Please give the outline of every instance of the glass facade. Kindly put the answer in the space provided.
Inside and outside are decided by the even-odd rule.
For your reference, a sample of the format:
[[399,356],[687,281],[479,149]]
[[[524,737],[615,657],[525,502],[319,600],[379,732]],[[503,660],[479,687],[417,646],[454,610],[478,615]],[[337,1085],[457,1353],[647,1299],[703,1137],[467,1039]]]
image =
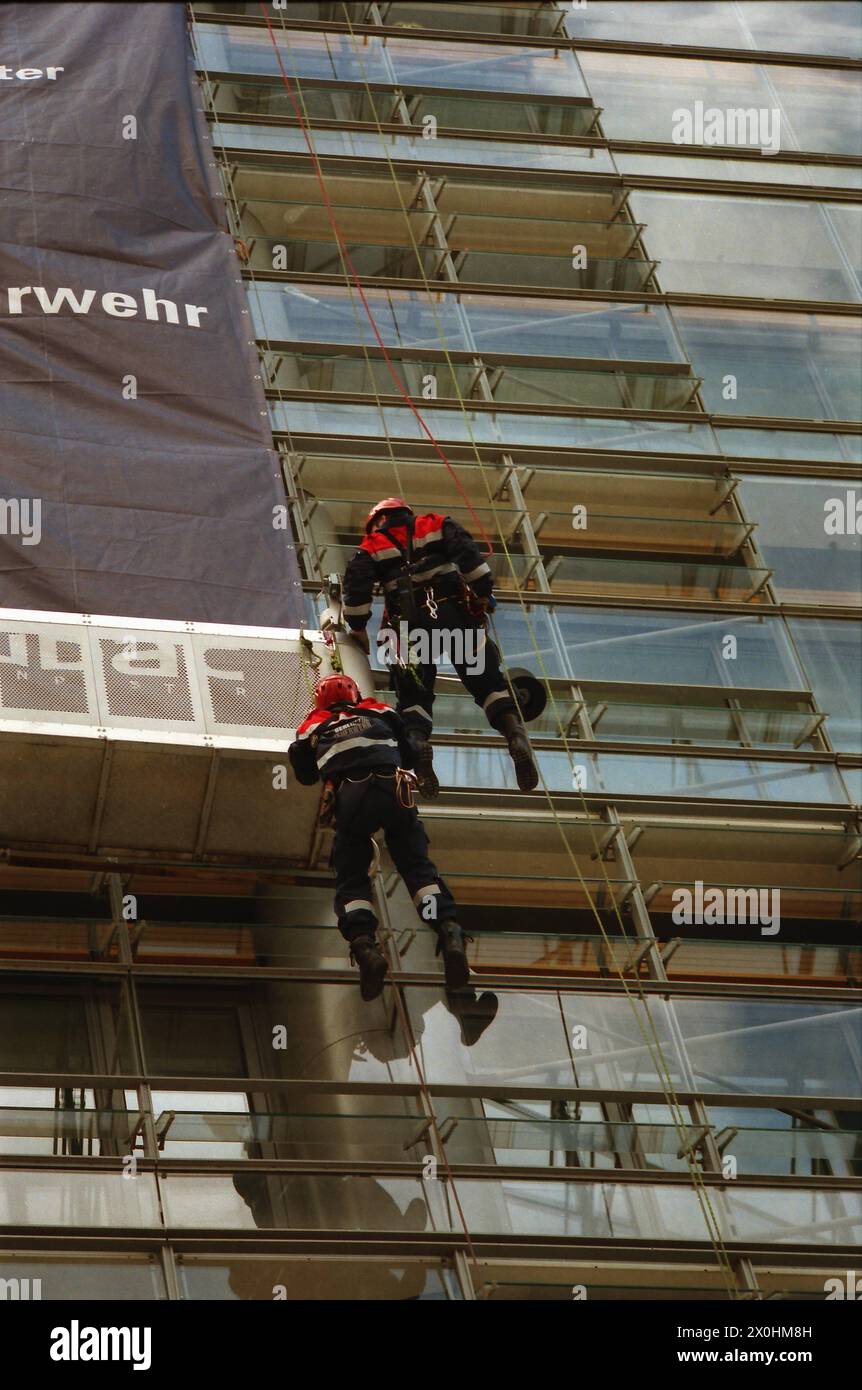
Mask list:
[[[118,837],[104,851],[22,845],[0,869],[0,1280],[41,1280],[43,1298],[189,1300],[570,1300],[577,1285],[591,1298],[825,1298],[825,1277],[859,1265],[862,922],[862,521],[858,73],[862,7],[851,3],[561,4],[295,4],[276,10],[271,34],[256,4],[193,4],[192,43],[284,477],[284,502],[302,567],[309,626],[316,628],[373,502],[393,493],[487,531],[498,600],[493,629],[508,666],[541,675],[551,698],[530,730],[542,781],[534,793],[516,793],[506,751],[444,661],[439,672],[434,756],[443,794],[421,812],[470,941],[474,994],[447,998],[433,940],[384,854],[373,888],[391,971],[382,997],[363,1004],[333,916],[328,832],[314,831],[286,864],[265,849],[297,788],[276,794],[258,849],[239,862],[175,844],[169,819],[138,856]],[[778,111],[782,144],[774,159],[750,142],[676,141],[676,114],[696,107]],[[372,674],[380,699],[393,700],[375,645],[380,603],[371,622]]]

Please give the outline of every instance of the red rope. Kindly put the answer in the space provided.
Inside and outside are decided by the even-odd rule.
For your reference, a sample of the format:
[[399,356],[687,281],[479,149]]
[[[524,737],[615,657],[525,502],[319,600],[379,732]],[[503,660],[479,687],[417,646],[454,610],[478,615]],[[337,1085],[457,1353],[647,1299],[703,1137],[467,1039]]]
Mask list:
[[487,533],[454,469],[416,406],[394,367],[368,301],[360,278],[354,267],[331,204],[319,159],[310,138],[308,127],[285,70],[276,37],[271,24],[266,4],[260,0],[260,8],[263,14],[284,84],[296,117],[304,136],[322,194],[330,224],[381,351],[388,370],[400,393],[441,460],[445,465],[480,532],[488,555],[492,553],[493,548]]
[[[260,5],[275,52],[280,72],[311,157],[327,210],[329,220],[389,371],[401,394],[446,467],[478,526],[487,547],[487,554],[492,554],[492,547],[486,532],[455,472],[420,413],[416,408],[393,365],[365,295],[361,281],[353,265],[332,208],[319,160],[312,144],[304,117],[295,97],[283,65],[280,52],[265,4],[260,0]],[[474,1263],[479,1268],[469,1228],[460,1200],[445,1145],[440,1139],[423,1069],[414,1042],[411,1048],[411,1059],[416,1070],[431,1113],[431,1123],[435,1130],[454,1201],[464,1232],[466,1246]],[[393,983],[396,1007],[401,1016],[406,1038],[410,1039],[411,1035],[404,1005],[398,985]]]

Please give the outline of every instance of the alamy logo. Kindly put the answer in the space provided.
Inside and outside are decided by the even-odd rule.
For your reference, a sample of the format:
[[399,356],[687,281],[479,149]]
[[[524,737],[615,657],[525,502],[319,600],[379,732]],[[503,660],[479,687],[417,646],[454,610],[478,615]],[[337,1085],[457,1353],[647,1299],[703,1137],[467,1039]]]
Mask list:
[[827,1300],[841,1300],[862,1301],[862,1275],[848,1269],[844,1282],[838,1277],[828,1278],[824,1283],[824,1289]]
[[12,1278],[0,1278],[0,1300],[24,1301],[31,1300],[41,1300],[42,1294],[42,1280],[25,1278],[19,1280],[16,1276]]
[[383,664],[389,666],[407,662],[422,666],[441,665],[448,661],[455,667],[466,667],[470,673],[480,675],[484,672],[486,639],[483,629],[411,629],[406,621],[401,620],[397,633],[392,627],[381,627],[377,635],[378,656]]
[[862,535],[862,496],[853,490],[847,490],[844,498],[838,497],[829,498],[823,503],[824,515],[824,530],[827,535]]
[[55,1361],[132,1361],[134,1370],[148,1370],[151,1364],[151,1328],[145,1328],[80,1326],[79,1320],[72,1320],[70,1327],[54,1327],[51,1332],[50,1358]]
[[676,925],[691,925],[760,924],[762,935],[776,935],[780,928],[780,889],[734,888],[727,889],[712,887],[705,890],[703,881],[697,880],[694,886],[694,893],[683,887],[675,889],[672,894],[673,907],[672,920]]
[[0,499],[0,535],[13,535],[20,536],[23,545],[38,545],[41,539],[41,499],[20,498]]
[[698,99],[691,108],[679,108],[673,111],[672,141],[676,144],[718,146],[759,147],[763,156],[775,154],[780,150],[780,110],[761,108],[704,108],[704,103]]

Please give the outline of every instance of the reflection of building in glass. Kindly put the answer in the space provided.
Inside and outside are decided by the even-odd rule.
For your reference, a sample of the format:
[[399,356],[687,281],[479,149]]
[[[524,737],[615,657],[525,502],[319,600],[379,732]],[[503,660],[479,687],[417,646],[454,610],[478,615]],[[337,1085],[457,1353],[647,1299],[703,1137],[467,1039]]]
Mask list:
[[[494,541],[498,636],[510,665],[545,671],[554,697],[531,731],[548,792],[517,793],[503,744],[444,669],[435,710],[441,799],[422,809],[437,862],[462,904],[477,986],[500,1001],[492,1022],[447,1006],[430,935],[384,863],[377,888],[395,980],[375,1004],[363,1005],[332,919],[328,848],[304,792],[251,793],[253,763],[235,758],[236,798],[207,809],[207,764],[195,769],[145,845],[117,815],[110,839],[67,836],[49,848],[34,819],[0,870],[0,1115],[2,1276],[43,1279],[43,1297],[569,1299],[578,1284],[592,1297],[823,1296],[825,1278],[859,1265],[860,1035],[862,795],[859,406],[860,222],[856,77],[845,65],[861,33],[854,5],[660,4],[294,4],[274,15],[273,32],[303,116],[298,119],[257,4],[195,4],[194,47],[261,355],[313,629],[327,577],[344,570],[371,502],[395,492],[477,527],[394,381],[342,260],[302,127],[307,125],[339,228],[392,362]],[[783,147],[775,154],[673,144],[673,111],[696,102],[780,110]],[[780,890],[780,931],[768,935],[752,922],[674,920],[678,889]],[[228,846],[230,817],[255,830],[241,858]],[[51,1228],[80,1237],[71,1254]]]

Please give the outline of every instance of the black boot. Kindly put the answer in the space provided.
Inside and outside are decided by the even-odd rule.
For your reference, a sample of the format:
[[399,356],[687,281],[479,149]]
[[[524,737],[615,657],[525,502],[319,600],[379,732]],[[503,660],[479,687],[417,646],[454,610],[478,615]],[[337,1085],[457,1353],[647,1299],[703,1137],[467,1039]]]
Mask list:
[[487,990],[477,997],[475,990],[467,989],[457,993],[447,993],[446,1002],[450,1011],[459,1021],[462,1043],[468,1047],[473,1046],[481,1037],[497,1015],[499,1004],[498,996]]
[[532,790],[538,785],[539,775],[527,734],[523,724],[515,712],[510,711],[501,716],[499,730],[508,742],[508,749],[514,763],[518,785],[520,789],[525,791]]
[[382,992],[384,979],[388,971],[388,963],[375,939],[370,936],[359,936],[350,943],[350,962],[358,965],[360,973],[360,992],[363,1000],[370,1001],[378,997]]
[[463,989],[468,984],[469,970],[465,948],[465,942],[472,939],[465,934],[457,922],[453,920],[448,920],[439,924],[437,931],[438,938],[436,952],[443,955],[444,971],[447,991]]
[[411,730],[408,736],[408,743],[414,755],[414,770],[416,774],[420,793],[426,799],[431,800],[439,797],[440,785],[433,768],[433,750],[431,744],[420,731]]

